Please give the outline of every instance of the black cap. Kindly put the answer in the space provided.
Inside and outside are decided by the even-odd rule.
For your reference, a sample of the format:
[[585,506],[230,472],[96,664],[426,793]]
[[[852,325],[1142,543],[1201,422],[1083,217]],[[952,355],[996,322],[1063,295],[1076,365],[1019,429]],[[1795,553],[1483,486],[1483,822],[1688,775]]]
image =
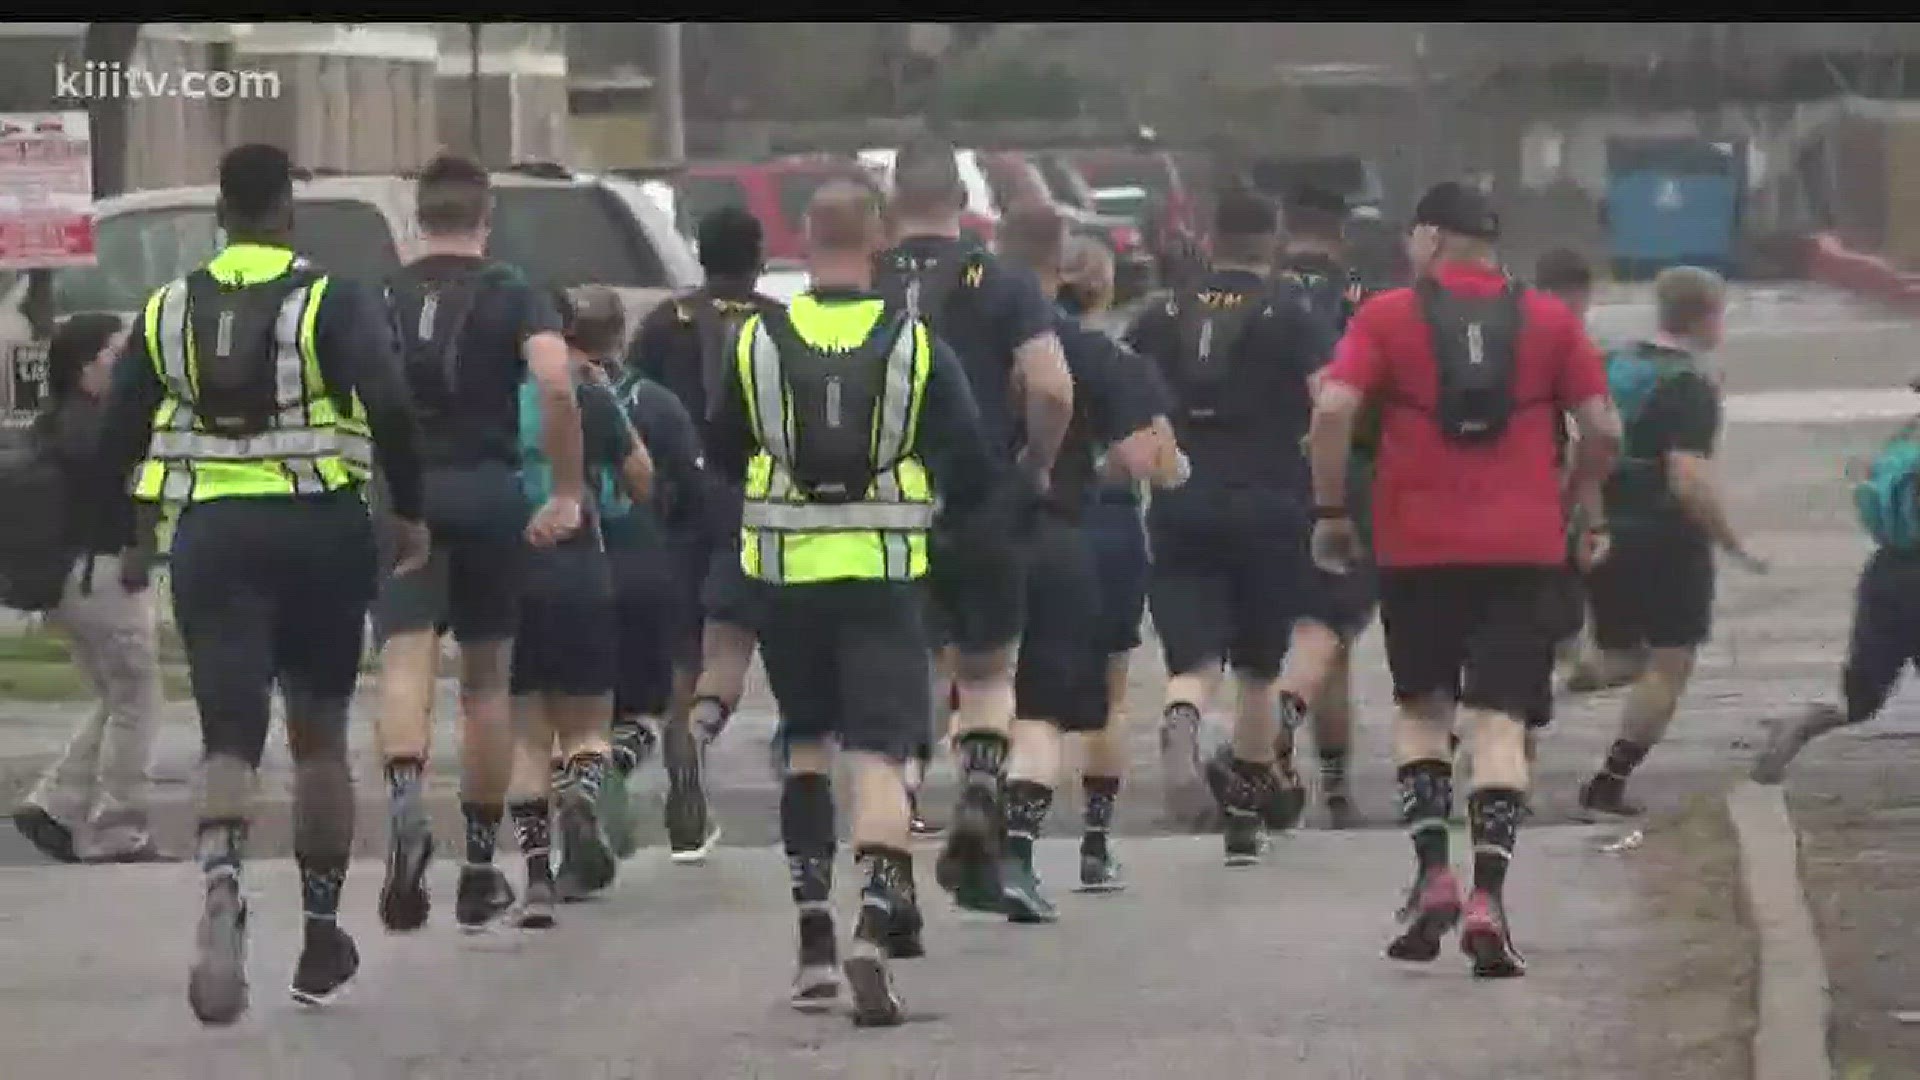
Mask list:
[[1420,200],[1415,209],[1415,224],[1436,227],[1446,232],[1487,240],[1497,239],[1499,235],[1499,219],[1488,197],[1483,193],[1454,181],[1448,181],[1432,186]]
[[1331,214],[1343,215],[1349,212],[1348,203],[1342,195],[1325,189],[1309,185],[1302,185],[1288,192],[1283,208],[1291,210],[1316,211]]

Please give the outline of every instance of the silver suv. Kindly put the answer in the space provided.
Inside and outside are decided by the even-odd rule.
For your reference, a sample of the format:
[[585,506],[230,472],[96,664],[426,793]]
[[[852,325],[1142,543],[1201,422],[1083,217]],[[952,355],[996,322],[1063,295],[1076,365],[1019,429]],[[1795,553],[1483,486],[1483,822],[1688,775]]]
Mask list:
[[[663,298],[701,283],[701,272],[689,246],[639,183],[611,177],[569,174],[558,167],[534,166],[492,174],[495,198],[489,255],[520,267],[534,282],[569,287],[592,284],[614,287],[626,302],[631,328]],[[214,219],[215,186],[156,189],[103,200],[97,204],[96,266],[52,270],[52,307],[55,318],[92,310],[132,316],[154,289],[202,264],[218,250],[220,239]],[[418,235],[414,220],[414,180],[400,175],[337,175],[296,181],[296,249],[333,274],[378,282],[411,257]],[[29,419],[38,401],[44,343],[34,341],[25,314],[27,274],[0,286],[0,423],[17,424]]]

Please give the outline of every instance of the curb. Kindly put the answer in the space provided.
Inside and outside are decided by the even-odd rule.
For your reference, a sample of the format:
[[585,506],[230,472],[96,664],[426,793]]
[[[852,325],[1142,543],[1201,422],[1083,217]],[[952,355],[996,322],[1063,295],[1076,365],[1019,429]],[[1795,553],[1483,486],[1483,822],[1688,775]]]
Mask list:
[[1751,1042],[1754,1080],[1814,1080],[1834,1076],[1827,1048],[1830,986],[1824,960],[1798,872],[1798,836],[1787,809],[1782,787],[1742,781],[1727,793],[1727,806],[1739,843],[1743,887],[1759,940],[1757,1021]]

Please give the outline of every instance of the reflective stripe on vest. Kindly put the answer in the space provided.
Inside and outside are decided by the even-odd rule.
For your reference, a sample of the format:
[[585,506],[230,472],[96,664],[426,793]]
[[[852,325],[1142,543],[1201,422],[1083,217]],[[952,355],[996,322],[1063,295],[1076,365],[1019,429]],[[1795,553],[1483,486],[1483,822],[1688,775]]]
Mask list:
[[[787,584],[850,579],[914,580],[926,573],[926,534],[934,515],[934,498],[924,466],[908,452],[915,438],[932,353],[924,327],[917,323],[901,334],[887,357],[887,367],[875,408],[872,461],[893,464],[877,473],[865,500],[834,504],[809,502],[799,490],[788,467],[793,445],[792,417],[779,352],[756,315],[743,325],[734,354],[751,426],[761,447],[749,464],[743,511],[742,565],[749,578]],[[794,323],[806,339],[827,348],[854,349],[880,330],[880,302],[822,304],[804,296],[793,304]]]
[[[321,494],[364,482],[370,470],[373,447],[357,397],[343,416],[321,378],[315,345],[317,316],[329,279],[322,277],[284,299],[274,327],[276,410],[267,431],[241,439],[201,430],[194,408],[198,372],[190,334],[186,284],[183,278],[165,285],[147,303],[142,325],[147,349],[167,395],[154,414],[149,458],[138,471],[132,491],[137,499],[194,502],[223,498]],[[294,256],[283,250],[238,245],[222,252],[207,268],[218,277],[244,282],[270,280],[293,269]]]

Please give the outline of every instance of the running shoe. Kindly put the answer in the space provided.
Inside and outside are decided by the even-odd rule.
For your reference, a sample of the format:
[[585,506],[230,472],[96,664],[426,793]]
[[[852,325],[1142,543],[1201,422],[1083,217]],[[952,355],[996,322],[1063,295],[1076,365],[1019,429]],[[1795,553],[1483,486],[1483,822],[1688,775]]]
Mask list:
[[904,1022],[904,1004],[894,988],[887,962],[885,940],[890,931],[890,918],[877,906],[863,905],[860,918],[842,969],[853,1000],[852,1022],[859,1027],[879,1027],[896,1026]]
[[1416,962],[1429,962],[1438,957],[1444,936],[1459,923],[1461,915],[1460,889],[1451,868],[1440,867],[1424,872],[1418,877],[1398,915],[1404,929],[1387,948],[1387,956],[1391,959]]
[[1513,944],[1501,900],[1484,891],[1476,889],[1469,897],[1461,924],[1460,948],[1472,961],[1473,975],[1482,978],[1510,978],[1525,975],[1525,959]]
[[1267,838],[1262,817],[1258,812],[1229,806],[1224,812],[1223,836],[1225,864],[1230,867],[1251,866],[1260,862],[1267,845]]
[[797,970],[790,994],[790,1007],[803,1012],[822,1012],[837,1005],[841,997],[842,983],[839,967],[837,946],[831,921],[827,918],[814,923],[810,916],[802,921]]
[[1798,752],[1814,739],[1846,724],[1846,714],[1838,707],[1828,704],[1814,704],[1808,706],[1797,716],[1784,722],[1773,723],[1765,746],[1752,767],[1751,780],[1764,784],[1778,784],[1783,780],[1785,771]]
[[556,925],[556,904],[558,895],[554,881],[549,878],[532,878],[527,883],[517,914],[517,925],[523,929],[548,929]]
[[663,760],[668,771],[669,789],[666,801],[666,820],[671,860],[676,863],[693,864],[704,862],[719,839],[720,829],[710,818],[704,786],[705,746],[685,724],[669,724],[662,737]]
[[1217,817],[1217,805],[1208,797],[1209,779],[1201,757],[1199,723],[1198,718],[1183,716],[1167,716],[1162,719],[1159,731],[1159,744],[1166,808],[1169,819],[1179,827],[1205,831]]
[[359,965],[359,955],[352,937],[332,919],[307,921],[303,946],[290,987],[290,994],[294,1001],[313,1008],[328,1005],[336,999],[356,973]]
[[618,861],[599,822],[595,803],[577,787],[559,796],[559,831],[565,856],[556,875],[557,894],[564,900],[576,902],[612,884],[617,872]]
[[913,836],[925,838],[938,836],[944,831],[942,827],[925,819],[920,812],[918,796],[918,791],[909,795],[910,813],[910,831]]
[[12,820],[18,832],[48,858],[64,863],[79,863],[72,830],[60,822],[41,806],[25,802],[12,813]]
[[197,930],[196,957],[190,971],[188,994],[190,1006],[198,1019],[205,1025],[225,1025],[235,1022],[248,1008],[248,990],[245,972],[248,907],[240,892],[238,878],[230,874],[219,874],[207,883],[203,913]]
[[1004,909],[1009,921],[1018,924],[1046,924],[1058,921],[1058,911],[1042,892],[1040,880],[1030,865],[1019,859],[1010,856],[1002,859],[1000,869]]
[[602,828],[615,858],[623,860],[633,855],[639,848],[638,822],[631,785],[632,780],[617,769],[610,769],[605,775],[597,805]]
[[396,820],[393,824],[385,876],[380,897],[379,908],[382,923],[390,932],[415,931],[426,924],[431,907],[430,895],[424,877],[434,852],[434,842],[424,816]]
[[1353,805],[1350,797],[1345,791],[1333,791],[1326,796],[1325,800],[1329,829],[1342,830],[1355,828],[1360,824],[1358,812]]
[[1295,771],[1289,768],[1276,767],[1277,786],[1269,793],[1261,809],[1261,815],[1264,823],[1270,832],[1286,832],[1296,827],[1304,815],[1308,800],[1308,793],[1304,783]]
[[888,958],[893,959],[917,959],[925,956],[926,952],[922,939],[923,917],[919,909],[916,895],[897,895],[892,898],[892,911],[886,943]]
[[1622,778],[1603,773],[1592,777],[1580,787],[1578,799],[1579,817],[1589,822],[1601,820],[1640,817],[1644,812],[1644,807],[1626,798],[1626,781]]
[[970,780],[962,789],[943,850],[936,863],[936,881],[965,910],[999,914],[1003,909],[1002,889],[999,875],[1001,847],[1002,816],[998,793],[992,780]]
[[[635,720],[617,722],[613,727],[610,761],[616,771],[625,777],[641,769],[657,750],[658,737],[647,723]],[[564,762],[558,767],[564,770]]]
[[468,865],[461,868],[456,898],[456,920],[462,930],[471,933],[484,931],[514,906],[515,895],[503,872],[493,865]]
[[1083,849],[1080,856],[1080,886],[1074,891],[1084,893],[1110,893],[1122,891],[1126,888],[1122,865],[1112,855],[1110,851],[1090,852]]

